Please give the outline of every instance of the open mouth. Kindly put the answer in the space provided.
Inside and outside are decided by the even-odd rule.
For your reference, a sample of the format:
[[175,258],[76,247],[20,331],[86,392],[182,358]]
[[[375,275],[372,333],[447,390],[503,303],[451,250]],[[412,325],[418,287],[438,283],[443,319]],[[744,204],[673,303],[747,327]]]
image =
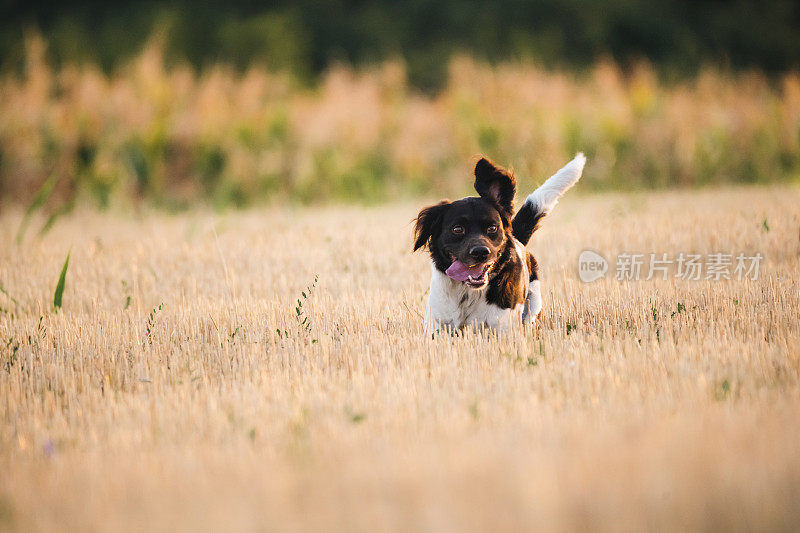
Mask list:
[[455,259],[445,273],[453,279],[464,283],[474,288],[479,288],[484,286],[488,281],[488,271],[492,264],[491,262],[469,265]]

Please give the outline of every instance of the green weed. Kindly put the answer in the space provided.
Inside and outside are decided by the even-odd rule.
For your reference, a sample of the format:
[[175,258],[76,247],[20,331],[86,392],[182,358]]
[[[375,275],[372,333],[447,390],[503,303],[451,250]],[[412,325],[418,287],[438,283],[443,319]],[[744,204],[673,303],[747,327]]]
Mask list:
[[17,232],[16,239],[17,244],[21,245],[23,238],[31,219],[35,212],[42,208],[52,194],[59,179],[59,173],[53,172],[37,191],[33,199],[26,210]]
[[71,251],[69,251],[61,270],[57,284],[54,293],[53,306],[55,310],[59,310],[62,306],[63,293],[65,288],[65,281],[71,253]]
[[157,316],[163,308],[164,304],[162,303],[152,309],[148,316],[146,323],[146,329],[145,334],[148,342],[151,346],[153,342],[153,332]]

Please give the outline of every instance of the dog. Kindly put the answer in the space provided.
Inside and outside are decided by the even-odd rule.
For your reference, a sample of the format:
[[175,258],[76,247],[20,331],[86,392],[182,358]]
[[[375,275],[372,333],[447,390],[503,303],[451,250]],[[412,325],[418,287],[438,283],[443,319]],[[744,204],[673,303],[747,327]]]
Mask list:
[[474,187],[479,196],[452,201],[445,200],[422,209],[415,220],[413,252],[427,247],[431,258],[431,275],[430,290],[424,320],[426,333],[442,330],[456,332],[469,328],[503,331],[520,321],[524,324],[534,323],[543,308],[537,261],[525,247],[543,219],[556,205],[560,197],[580,179],[586,160],[580,152],[576,157],[527,197],[519,211],[514,216],[515,178],[512,172],[497,166],[484,157],[476,163]]

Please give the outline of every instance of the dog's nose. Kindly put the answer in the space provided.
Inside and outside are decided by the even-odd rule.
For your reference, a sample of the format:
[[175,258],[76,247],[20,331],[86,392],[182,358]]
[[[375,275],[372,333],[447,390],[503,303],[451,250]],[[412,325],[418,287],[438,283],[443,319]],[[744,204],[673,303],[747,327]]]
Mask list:
[[469,251],[470,256],[475,260],[479,262],[483,262],[489,257],[490,251],[488,247],[480,245],[482,246],[476,246],[472,247]]

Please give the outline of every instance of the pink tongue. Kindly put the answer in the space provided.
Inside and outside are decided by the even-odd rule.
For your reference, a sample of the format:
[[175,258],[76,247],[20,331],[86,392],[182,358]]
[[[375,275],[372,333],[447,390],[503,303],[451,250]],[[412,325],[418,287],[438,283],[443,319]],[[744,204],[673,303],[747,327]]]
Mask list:
[[470,267],[461,262],[456,260],[450,266],[445,273],[454,280],[463,282],[468,280],[468,276],[472,275],[473,279],[477,279],[482,276],[484,269],[484,265],[477,265]]

